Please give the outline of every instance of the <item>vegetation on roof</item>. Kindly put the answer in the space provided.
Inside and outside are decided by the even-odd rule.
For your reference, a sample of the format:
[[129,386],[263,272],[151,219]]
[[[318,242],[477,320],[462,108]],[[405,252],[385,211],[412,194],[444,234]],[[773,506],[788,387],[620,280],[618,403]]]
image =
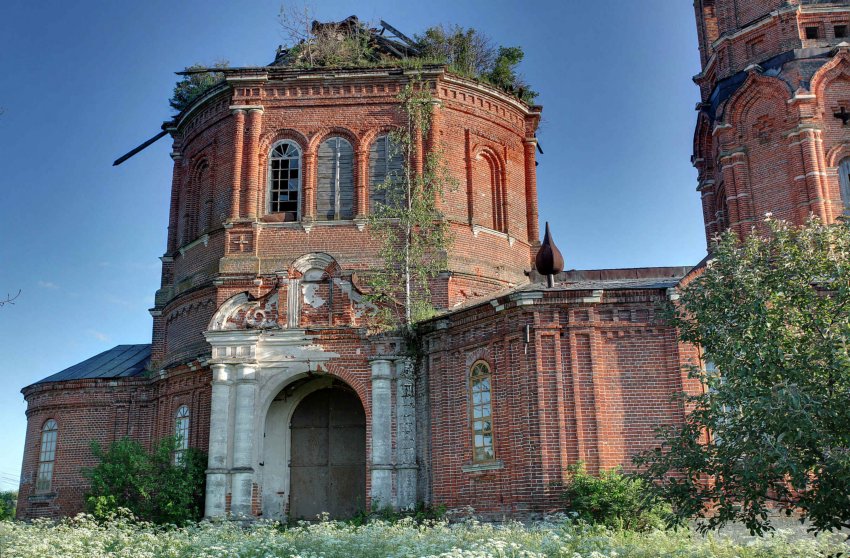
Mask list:
[[195,64],[185,68],[183,77],[175,85],[172,96],[169,100],[170,107],[178,112],[182,112],[194,101],[216,86],[224,81],[224,74],[213,70],[229,68],[228,61],[220,61],[211,65]]
[[[366,24],[353,15],[340,22],[322,23],[311,19],[309,12],[281,9],[280,21],[289,45],[279,47],[272,66],[310,69],[315,68],[397,67],[414,69],[432,65],[444,65],[452,73],[493,86],[529,104],[533,104],[537,93],[529,87],[517,70],[524,57],[524,50],[518,46],[495,46],[491,39],[476,29],[452,25],[433,26],[410,38],[383,21],[377,26]],[[224,73],[220,71],[229,67],[228,61],[220,61],[211,66],[196,64],[185,68],[169,102],[174,111],[181,112],[210,90],[224,81]]]
[[466,28],[456,25],[440,25],[431,27],[411,39],[383,21],[377,26],[370,26],[353,15],[340,22],[322,23],[316,21],[308,22],[309,13],[281,10],[280,22],[288,37],[290,46],[280,47],[274,65],[302,68],[333,67],[368,67],[385,66],[418,67],[431,64],[447,66],[450,72],[491,85],[530,104],[537,95],[518,74],[517,67],[524,58],[524,50],[518,46],[495,46],[490,38],[474,28]]

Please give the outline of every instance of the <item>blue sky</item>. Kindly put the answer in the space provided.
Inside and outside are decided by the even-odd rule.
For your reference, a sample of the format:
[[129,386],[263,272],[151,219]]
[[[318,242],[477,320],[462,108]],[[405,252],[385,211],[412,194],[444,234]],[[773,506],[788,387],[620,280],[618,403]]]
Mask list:
[[[0,489],[13,487],[7,480],[19,477],[25,430],[25,407],[20,388],[118,344],[150,342],[152,296],[159,283],[159,259],[165,247],[171,164],[167,138],[115,169],[112,160],[156,133],[171,113],[167,103],[178,71],[188,65],[226,59],[233,65],[262,65],[271,61],[284,36],[278,21],[280,0],[209,1],[5,1],[0,28],[0,108],[0,294],[22,292],[14,304],[0,309]],[[571,269],[696,264],[705,250],[695,172],[689,162],[698,91],[690,78],[700,70],[691,2],[663,0],[480,1],[434,0],[423,2],[318,0],[312,3],[320,20],[338,20],[353,14],[370,21],[384,19],[409,36],[439,22],[473,26],[489,35],[496,44],[523,46],[527,56],[520,69],[545,106],[539,136],[544,152],[537,171],[542,221],[551,220],[554,237]]]

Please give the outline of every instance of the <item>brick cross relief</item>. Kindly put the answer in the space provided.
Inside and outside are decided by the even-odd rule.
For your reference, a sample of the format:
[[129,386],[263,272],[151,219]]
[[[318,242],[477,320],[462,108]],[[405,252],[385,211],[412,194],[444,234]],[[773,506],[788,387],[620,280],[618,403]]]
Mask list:
[[233,250],[239,252],[244,252],[248,251],[248,248],[251,243],[248,235],[237,235],[230,241],[233,245]]

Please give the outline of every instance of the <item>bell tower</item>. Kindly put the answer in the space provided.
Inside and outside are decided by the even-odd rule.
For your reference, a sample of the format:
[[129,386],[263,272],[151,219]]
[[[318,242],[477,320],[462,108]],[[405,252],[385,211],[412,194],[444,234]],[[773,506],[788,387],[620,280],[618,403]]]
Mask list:
[[693,78],[700,91],[692,162],[698,171],[698,190],[701,194],[707,243],[719,233],[729,228],[743,236],[760,227],[766,213],[799,225],[812,215],[830,223],[843,213],[850,200],[850,0],[695,0],[695,9],[702,71]]

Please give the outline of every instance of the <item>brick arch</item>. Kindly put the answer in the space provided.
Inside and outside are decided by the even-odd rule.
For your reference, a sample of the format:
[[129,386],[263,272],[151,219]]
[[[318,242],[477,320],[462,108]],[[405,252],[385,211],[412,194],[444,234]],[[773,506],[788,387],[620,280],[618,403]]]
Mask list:
[[489,166],[490,176],[490,189],[491,203],[490,201],[492,223],[486,226],[498,231],[507,232],[508,228],[507,209],[507,188],[505,172],[505,160],[493,147],[477,145],[473,150],[473,162],[484,161]]
[[725,107],[723,120],[737,129],[739,135],[746,136],[745,125],[748,121],[752,110],[765,104],[772,103],[781,109],[768,111],[773,117],[788,120],[787,100],[791,98],[792,92],[788,84],[778,78],[766,77],[756,71],[751,71],[743,85],[729,100]]
[[400,131],[404,128],[400,126],[394,125],[386,125],[371,129],[364,133],[360,138],[360,144],[363,150],[368,151],[372,145],[380,136],[396,131]]
[[831,148],[826,154],[825,160],[826,158],[827,167],[832,168],[836,168],[843,159],[850,157],[850,143],[839,143]]
[[693,139],[693,151],[694,157],[703,159],[703,172],[700,174],[711,175],[711,170],[715,167],[714,160],[714,142],[711,118],[705,111],[700,111]]
[[288,272],[290,277],[299,277],[311,269],[323,269],[330,277],[342,269],[336,260],[328,254],[323,252],[313,252],[301,256],[296,259],[290,264]]
[[371,421],[370,392],[364,384],[364,382],[348,369],[338,364],[331,362],[327,362],[321,365],[326,370],[326,374],[337,378],[341,380],[354,390],[357,394],[365,411],[367,419],[367,426]]
[[320,144],[331,137],[341,137],[350,143],[355,154],[361,147],[361,142],[357,135],[349,129],[342,127],[330,127],[321,129],[310,138],[308,145],[308,151],[312,153],[316,153]]
[[843,75],[850,76],[850,49],[846,48],[841,48],[837,54],[827,63],[817,70],[811,80],[810,91],[815,94],[818,100],[819,107],[823,110],[824,93],[828,84]]
[[273,146],[281,141],[288,140],[294,142],[299,148],[303,154],[307,151],[310,141],[305,135],[295,129],[285,128],[263,135],[260,140],[259,149],[261,160],[266,160]]

